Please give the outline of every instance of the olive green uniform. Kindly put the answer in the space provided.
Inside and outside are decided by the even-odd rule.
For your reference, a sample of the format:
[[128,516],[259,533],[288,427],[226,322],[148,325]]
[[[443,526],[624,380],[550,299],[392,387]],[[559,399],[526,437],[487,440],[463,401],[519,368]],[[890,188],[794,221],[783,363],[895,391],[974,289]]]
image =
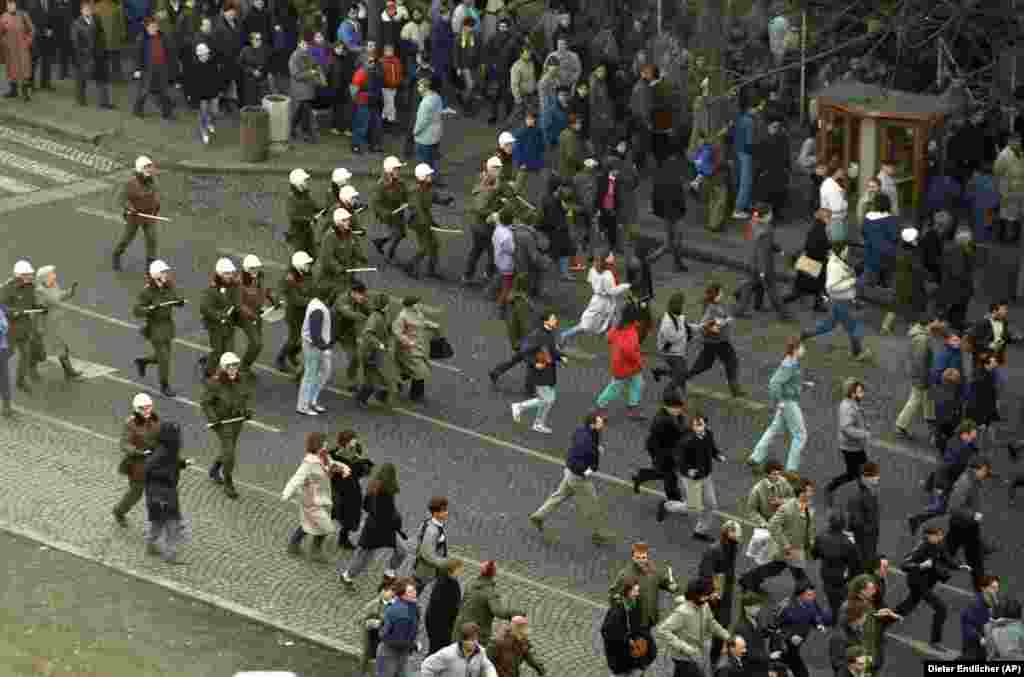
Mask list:
[[393,339],[387,315],[388,301],[386,295],[379,295],[375,301],[373,310],[365,323],[360,339],[359,348],[360,359],[363,369],[363,382],[357,395],[357,399],[364,404],[375,391],[377,398],[384,402],[388,402],[394,390],[393,368],[391,361],[393,354]]
[[241,368],[249,372],[261,353],[263,345],[263,325],[262,312],[265,306],[272,305],[274,300],[268,289],[263,287],[263,274],[261,272],[254,276],[244,273],[239,288],[240,305],[239,312],[235,315],[238,327],[245,334],[247,342],[246,350],[241,359]]
[[314,257],[316,250],[316,239],[314,229],[314,220],[320,209],[308,191],[298,191],[292,188],[289,193],[287,204],[287,213],[289,221],[289,229],[286,235],[286,241],[293,247],[294,251],[304,251]]
[[429,273],[434,276],[439,275],[437,268],[438,264],[440,246],[436,232],[432,229],[437,225],[434,220],[432,210],[436,200],[433,188],[420,185],[413,191],[410,197],[410,206],[412,210],[411,225],[417,241],[417,251],[409,265],[409,270],[414,276],[418,276],[418,270],[422,260],[426,258]]
[[521,273],[516,275],[512,290],[507,300],[505,324],[513,352],[519,352],[522,340],[535,328],[532,324],[531,319],[532,315],[528,295],[528,277]]
[[316,279],[317,293],[324,299],[330,301],[338,298],[350,288],[353,275],[346,269],[364,266],[368,261],[357,237],[352,234],[341,236],[338,232],[338,227],[330,229],[324,237],[316,264]]
[[235,331],[240,302],[240,292],[238,286],[221,287],[214,283],[203,292],[200,302],[200,317],[209,337],[211,351],[206,360],[206,374],[212,374],[219,366],[219,361],[224,352],[234,352]]
[[336,303],[332,326],[337,342],[347,354],[348,360],[346,375],[350,384],[356,383],[359,373],[360,362],[358,348],[358,340],[371,313],[369,303],[356,304],[350,296]]
[[158,365],[160,382],[162,386],[168,385],[170,380],[170,370],[171,348],[176,333],[173,312],[175,305],[159,305],[173,301],[184,303],[173,288],[165,285],[159,286],[151,282],[140,292],[133,310],[133,316],[144,319],[145,323],[141,330],[142,334],[153,347],[153,355],[139,358],[138,362],[143,366],[154,363]]
[[119,473],[128,477],[130,486],[113,511],[116,517],[120,520],[135,506],[144,494],[144,452],[155,450],[160,427],[159,419],[155,415],[146,420],[137,415],[133,415],[125,421],[120,439],[120,447],[123,457],[118,469]]
[[379,222],[389,228],[390,236],[382,238],[374,238],[374,243],[383,254],[383,245],[390,241],[390,246],[386,255],[389,260],[393,259],[398,246],[406,236],[406,209],[396,213],[393,211],[409,202],[409,190],[401,180],[386,180],[382,179],[376,184],[372,200],[372,206]]
[[287,340],[277,355],[276,362],[279,369],[286,370],[285,359],[289,359],[294,365],[298,366],[298,356],[301,351],[301,331],[307,306],[314,295],[314,282],[311,274],[303,274],[292,268],[281,281],[280,286],[281,299],[285,309],[285,321],[288,333]]
[[423,382],[430,376],[429,343],[428,333],[438,330],[439,325],[426,319],[422,312],[413,307],[403,308],[392,324],[392,333],[395,339],[395,361],[402,379],[408,378],[415,382]]
[[156,259],[157,250],[156,220],[141,215],[146,214],[157,216],[160,210],[160,200],[154,179],[144,179],[136,173],[126,184],[121,193],[120,200],[125,222],[125,230],[121,239],[115,247],[113,257],[118,261],[136,236],[140,226],[143,231],[147,263]]
[[31,374],[33,378],[39,379],[33,357],[32,342],[42,340],[38,337],[33,314],[20,314],[26,311],[40,308],[37,303],[34,282],[24,285],[20,284],[17,278],[13,278],[4,285],[0,298],[6,309],[9,323],[8,338],[12,352],[16,349],[19,355],[16,380],[19,387],[27,390],[26,376]]
[[[210,424],[238,417],[251,418],[252,414],[249,405],[251,390],[244,376],[240,374],[237,380],[231,381],[221,371],[207,381],[205,393],[201,404],[203,412]],[[243,421],[213,426],[212,430],[219,440],[220,453],[213,467],[222,469],[225,485],[233,488],[232,478],[236,460],[237,443],[243,426]]]

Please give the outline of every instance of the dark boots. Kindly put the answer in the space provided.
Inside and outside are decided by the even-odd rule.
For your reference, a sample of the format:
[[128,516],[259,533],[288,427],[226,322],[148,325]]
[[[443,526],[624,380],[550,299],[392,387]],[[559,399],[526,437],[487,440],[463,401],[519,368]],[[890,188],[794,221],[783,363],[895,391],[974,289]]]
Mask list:
[[338,548],[346,550],[355,550],[355,545],[351,541],[349,537],[349,531],[345,529],[340,529],[338,536]]
[[389,238],[385,237],[383,238],[374,238],[372,241],[373,245],[382,256],[385,256],[384,245],[388,242]]
[[224,482],[221,472],[222,465],[221,461],[215,461],[211,467],[208,474],[209,478],[216,483],[220,484]]
[[6,98],[17,98],[18,94],[18,83],[15,81],[9,81],[9,90],[5,97]]
[[23,100],[27,102],[31,101],[31,96],[32,86],[31,81],[26,81],[22,83],[21,91]]
[[223,486],[225,495],[232,500],[237,499],[239,495],[233,484],[233,479],[231,473],[223,473]]
[[374,389],[372,385],[361,385],[355,393],[355,399],[358,404],[363,407],[368,407],[369,399],[373,393]]
[[396,238],[391,241],[391,244],[387,252],[386,257],[389,261],[393,261],[396,254],[397,249],[401,242],[401,239]]
[[425,380],[412,380],[409,393],[409,399],[412,401],[420,401],[423,399],[425,391]]
[[281,371],[286,373],[292,370],[287,362],[288,350],[287,346],[283,346],[280,350],[277,355],[274,363],[276,368]]

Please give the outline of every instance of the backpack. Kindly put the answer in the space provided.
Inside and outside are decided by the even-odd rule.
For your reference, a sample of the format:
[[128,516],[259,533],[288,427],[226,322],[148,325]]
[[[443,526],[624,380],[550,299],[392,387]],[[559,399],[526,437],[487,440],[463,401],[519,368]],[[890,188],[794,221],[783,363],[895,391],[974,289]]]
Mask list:
[[984,630],[985,644],[988,660],[1024,660],[1024,621],[1019,619],[999,618],[986,624]]

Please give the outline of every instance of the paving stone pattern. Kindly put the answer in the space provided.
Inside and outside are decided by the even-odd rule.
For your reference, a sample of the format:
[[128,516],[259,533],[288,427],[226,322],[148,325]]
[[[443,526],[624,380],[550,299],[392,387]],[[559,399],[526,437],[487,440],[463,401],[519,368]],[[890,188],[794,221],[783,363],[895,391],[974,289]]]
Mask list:
[[[108,566],[145,572],[177,583],[185,594],[193,591],[217,594],[239,605],[269,615],[298,632],[324,635],[355,647],[362,641],[354,620],[363,604],[372,596],[377,570],[359,580],[355,592],[347,592],[337,584],[331,568],[286,555],[283,538],[296,522],[296,505],[280,503],[276,490],[245,487],[243,500],[231,502],[199,472],[185,472],[181,488],[183,510],[192,521],[196,541],[181,552],[189,566],[172,567],[144,554],[141,505],[130,516],[130,527],[120,530],[109,517],[109,508],[124,488],[124,480],[113,472],[118,454],[115,444],[91,436],[65,431],[23,415],[20,421],[0,428],[0,455],[7,470],[0,479],[0,525],[20,525],[90,553]],[[534,628],[534,640],[552,675],[605,675],[598,634],[604,606],[553,594],[550,590],[500,576],[500,587],[524,606]]]

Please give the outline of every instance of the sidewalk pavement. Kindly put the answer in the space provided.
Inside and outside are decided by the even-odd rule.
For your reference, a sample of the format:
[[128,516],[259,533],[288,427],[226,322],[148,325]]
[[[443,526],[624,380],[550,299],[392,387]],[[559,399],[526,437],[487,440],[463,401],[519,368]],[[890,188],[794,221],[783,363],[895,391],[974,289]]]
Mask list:
[[[16,99],[4,99],[0,107],[0,120],[36,128],[48,133],[99,146],[120,155],[128,166],[140,153],[158,158],[161,169],[177,168],[198,173],[233,174],[287,173],[299,165],[315,176],[328,176],[335,167],[344,166],[357,176],[379,176],[382,159],[389,154],[401,156],[405,138],[399,133],[383,133],[384,153],[352,154],[350,137],[333,135],[323,124],[317,144],[297,142],[280,155],[273,155],[263,164],[242,161],[238,113],[218,118],[216,135],[209,146],[203,146],[198,135],[198,113],[187,106],[180,90],[171,89],[170,94],[175,103],[175,121],[162,120],[151,99],[147,101],[146,116],[141,119],[132,114],[137,85],[135,81],[113,82],[113,100],[116,110],[99,109],[91,84],[87,92],[89,105],[80,107],[75,100],[75,80],[54,80],[55,91],[37,91],[29,103]],[[484,113],[475,118],[455,116],[446,119],[441,148],[441,174],[452,172],[466,163],[474,163],[482,150],[495,147],[498,130],[485,124]]]
[[[191,520],[195,540],[180,553],[187,566],[173,566],[146,555],[143,540],[144,504],[129,513],[129,527],[123,530],[114,523],[109,511],[127,485],[116,472],[119,454],[116,438],[46,416],[22,411],[19,420],[0,425],[0,458],[7,469],[0,478],[0,527],[206,602],[339,651],[358,655],[362,641],[358,621],[361,607],[373,596],[381,568],[380,556],[372,571],[358,580],[355,591],[348,591],[337,582],[333,567],[286,555],[287,537],[298,521],[297,504],[280,502],[279,487],[244,486],[242,500],[230,502],[200,467],[182,474],[181,493],[182,512]],[[550,674],[589,677],[607,674],[597,631],[606,609],[605,603],[561,590],[557,582],[543,583],[502,570],[498,587],[524,607],[531,621],[533,641]],[[332,537],[326,546],[329,556],[337,557]]]

